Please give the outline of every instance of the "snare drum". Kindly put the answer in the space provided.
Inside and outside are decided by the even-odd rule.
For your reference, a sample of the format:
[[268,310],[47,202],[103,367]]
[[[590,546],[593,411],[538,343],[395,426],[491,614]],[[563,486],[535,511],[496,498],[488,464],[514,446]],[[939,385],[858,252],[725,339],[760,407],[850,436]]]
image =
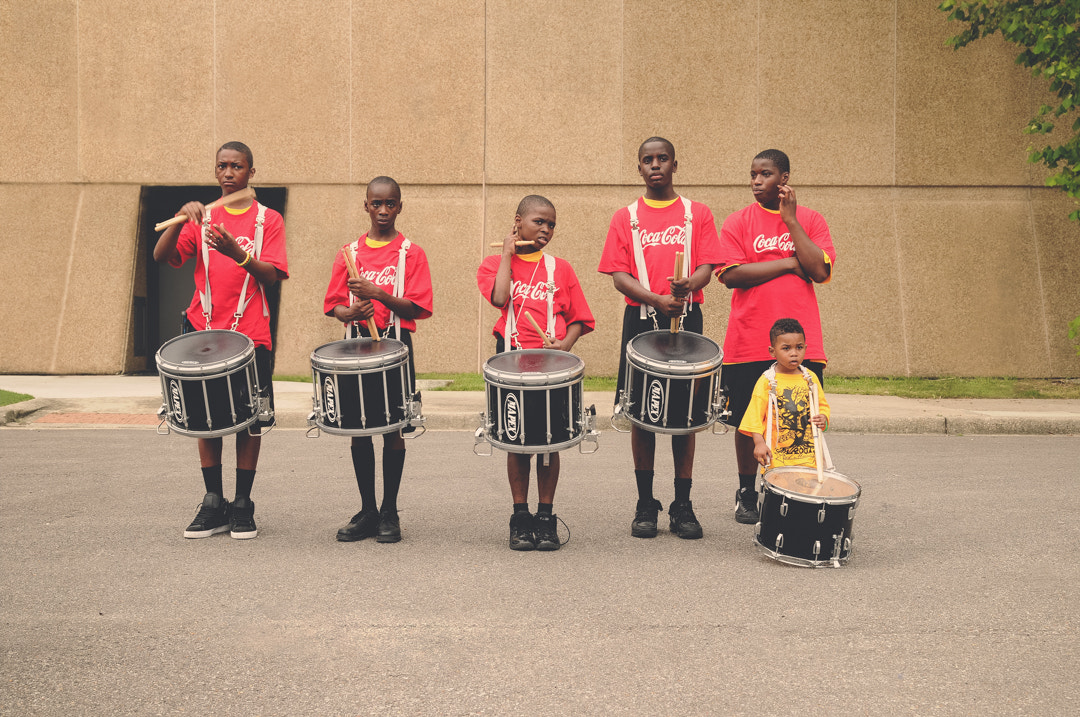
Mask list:
[[219,437],[244,430],[259,418],[259,382],[256,369],[254,344],[250,338],[238,332],[227,330],[208,330],[187,333],[167,341],[155,355],[162,386],[163,404],[160,414],[170,429],[182,435],[204,438]]
[[528,349],[497,354],[484,362],[483,371],[486,387],[486,411],[484,415],[483,437],[495,447],[514,453],[546,453],[557,452],[581,443],[585,435],[586,423],[583,395],[584,362],[576,355],[562,351],[547,349]]
[[721,409],[719,374],[723,356],[720,346],[711,339],[693,332],[650,331],[640,334],[629,341],[626,348],[626,380],[620,402],[620,412],[634,424],[652,432],[670,434],[687,434],[707,428],[719,418]]
[[308,422],[330,434],[357,436],[383,434],[401,430],[408,425],[412,412],[412,394],[413,380],[408,362],[409,350],[403,342],[388,338],[376,341],[367,337],[333,342],[317,347],[311,355],[314,396],[314,411]]
[[766,555],[781,562],[808,567],[840,566],[850,558],[852,550],[852,530],[855,511],[861,492],[860,484],[830,469],[823,472],[824,480],[819,483],[816,471],[813,467],[784,466],[765,471],[759,502],[760,521],[757,525],[755,542]]

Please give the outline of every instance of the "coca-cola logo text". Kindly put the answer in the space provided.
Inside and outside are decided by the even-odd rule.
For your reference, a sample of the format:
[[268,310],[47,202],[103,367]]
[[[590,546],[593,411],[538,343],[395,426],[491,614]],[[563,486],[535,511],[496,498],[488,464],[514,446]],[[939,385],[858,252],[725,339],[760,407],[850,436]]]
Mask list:
[[684,227],[678,226],[670,226],[662,231],[652,232],[642,231],[638,234],[643,248],[662,245],[677,245],[681,246],[685,244],[685,232]]
[[785,233],[778,236],[767,238],[763,235],[759,235],[754,239],[753,246],[756,253],[761,253],[775,251],[786,252],[790,252],[794,250],[793,242],[790,238],[790,233]]

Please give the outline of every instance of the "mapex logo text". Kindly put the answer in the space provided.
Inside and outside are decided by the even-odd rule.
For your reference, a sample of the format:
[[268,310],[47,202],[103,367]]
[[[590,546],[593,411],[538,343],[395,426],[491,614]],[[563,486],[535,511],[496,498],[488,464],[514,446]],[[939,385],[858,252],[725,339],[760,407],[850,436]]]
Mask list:
[[324,381],[324,407],[325,413],[329,422],[336,422],[337,418],[336,399],[332,377],[327,376]]
[[517,440],[519,433],[519,406],[516,394],[509,393],[504,401],[504,417],[505,431],[508,439],[512,441]]
[[662,415],[664,402],[664,393],[662,385],[658,379],[653,379],[649,385],[648,398],[648,415],[651,422],[655,423],[659,423]]
[[173,406],[173,410],[176,415],[182,415],[182,407],[181,394],[178,382],[175,379],[170,381],[170,387],[171,399]]

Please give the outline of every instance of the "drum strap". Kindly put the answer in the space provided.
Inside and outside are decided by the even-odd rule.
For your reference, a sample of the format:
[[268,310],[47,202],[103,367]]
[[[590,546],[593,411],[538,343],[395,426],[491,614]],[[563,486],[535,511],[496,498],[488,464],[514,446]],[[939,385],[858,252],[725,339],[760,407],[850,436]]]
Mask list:
[[[547,279],[545,284],[546,310],[546,322],[545,333],[553,341],[556,337],[556,327],[554,313],[554,303],[553,298],[557,289],[554,278],[556,261],[553,255],[545,253],[542,259],[544,263]],[[506,351],[510,351],[512,346],[516,344],[518,348],[522,348],[517,340],[518,334],[518,317],[515,316],[512,292],[511,293],[505,328],[507,337],[506,346]]]
[[[769,401],[766,416],[766,426],[765,441],[770,448],[773,444],[773,432],[777,420],[778,412],[776,369],[775,361],[763,374],[769,384]],[[801,372],[808,385],[810,404],[809,409],[811,416],[820,412],[816,385],[813,380],[811,372],[804,366],[800,366]],[[834,466],[823,435],[819,433],[820,450],[827,470],[834,470]]]
[[[207,330],[211,330],[212,303],[208,241],[210,236],[210,211],[205,211],[203,220],[201,249],[203,261],[205,285],[205,291],[200,293],[200,300]],[[237,306],[233,316],[233,322],[229,330],[236,330],[240,319],[243,315],[247,307],[257,293],[262,297],[263,316],[269,316],[268,305],[262,284],[257,284],[258,288],[251,296],[247,296],[247,290],[252,277],[250,273],[245,268],[245,279],[238,296]],[[253,257],[258,261],[261,257],[261,250],[263,241],[266,207],[256,202],[257,210]]]
[[[627,208],[629,213],[635,264],[638,274],[637,279],[647,289],[651,289],[640,236],[640,227],[637,211],[638,200],[634,200]],[[693,272],[693,267],[691,251],[693,226],[691,203],[686,197],[680,197],[684,210],[684,276],[690,276]],[[652,315],[655,325],[655,309],[645,304],[640,304],[640,318],[643,320]],[[683,316],[692,308],[692,302],[687,302],[684,306]]]
[[[395,269],[394,284],[391,293],[395,298],[402,298],[404,294],[406,255],[408,250],[411,246],[411,242],[408,238],[404,238],[398,252],[398,259]],[[391,309],[386,329],[385,336],[389,335],[390,326],[394,326],[394,339],[401,340],[400,318]],[[350,322],[345,338],[355,338],[360,337],[359,322]],[[358,253],[359,239],[350,244],[355,262]],[[350,306],[357,300],[350,292],[349,296]]]

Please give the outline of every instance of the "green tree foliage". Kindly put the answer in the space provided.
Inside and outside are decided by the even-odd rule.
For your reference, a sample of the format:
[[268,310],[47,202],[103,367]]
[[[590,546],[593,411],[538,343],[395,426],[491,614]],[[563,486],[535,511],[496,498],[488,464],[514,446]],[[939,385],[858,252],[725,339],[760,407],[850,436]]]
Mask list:
[[[976,40],[1000,32],[1004,39],[1022,48],[1015,62],[1030,68],[1034,76],[1045,78],[1049,83],[1049,89],[1057,98],[1056,106],[1043,105],[1025,129],[1029,135],[1046,135],[1053,131],[1057,123],[1067,123],[1077,112],[1080,100],[1076,93],[1080,77],[1080,0],[945,0],[938,6],[951,20],[966,24],[967,28],[946,42],[957,50]],[[1074,199],[1080,197],[1080,115],[1071,124],[1071,135],[1059,146],[1030,147],[1029,162],[1046,164],[1054,172],[1046,179],[1046,185],[1060,188]],[[1080,209],[1070,213],[1069,219],[1080,221]]]

